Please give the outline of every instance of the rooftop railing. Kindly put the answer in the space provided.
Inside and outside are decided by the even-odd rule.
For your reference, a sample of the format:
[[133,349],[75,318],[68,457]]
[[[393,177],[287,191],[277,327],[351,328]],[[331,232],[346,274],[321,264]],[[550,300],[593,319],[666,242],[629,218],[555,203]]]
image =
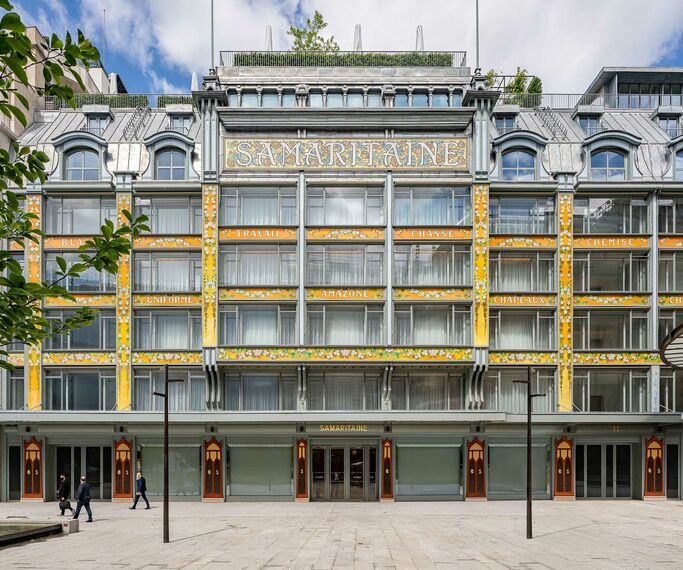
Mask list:
[[683,106],[683,95],[637,95],[606,93],[592,94],[522,93],[509,93],[502,91],[497,105],[512,104],[525,108],[531,108],[546,107],[554,109],[573,109],[578,106],[599,107],[612,110],[619,109],[640,109],[645,110],[654,109],[661,106]]
[[[134,109],[138,107],[160,108],[164,108],[168,105],[175,104],[193,104],[193,97],[189,94],[124,94],[75,94],[76,107],[81,108],[85,105],[106,105],[113,109]],[[43,97],[44,110],[52,110],[67,109],[71,107],[58,97]]]
[[270,67],[442,67],[466,67],[466,52],[462,51],[451,52],[441,51],[421,51],[407,52],[391,51],[369,52],[347,51],[312,53],[301,53],[290,51],[220,51],[220,65],[228,67],[257,66]]

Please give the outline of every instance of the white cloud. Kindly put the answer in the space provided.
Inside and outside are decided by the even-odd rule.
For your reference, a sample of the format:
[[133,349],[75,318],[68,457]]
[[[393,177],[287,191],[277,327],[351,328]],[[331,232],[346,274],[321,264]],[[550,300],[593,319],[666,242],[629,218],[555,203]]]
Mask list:
[[[648,66],[675,50],[683,30],[683,2],[666,0],[480,0],[481,66],[513,74],[518,65],[543,78],[546,92],[577,92],[585,89],[602,66]],[[415,46],[415,28],[418,23],[424,27],[426,50],[467,50],[468,64],[474,68],[475,58],[474,0],[215,0],[215,50],[263,49],[266,24],[272,25],[274,49],[286,49],[291,43],[286,31],[294,18],[310,16],[317,7],[329,23],[326,32],[335,36],[342,49],[352,49],[355,23],[362,25],[365,50],[412,50]],[[161,64],[188,74],[193,71],[204,74],[210,65],[210,0],[82,0],[80,24],[90,36],[99,40],[103,8],[107,8],[107,46],[137,64],[153,85],[163,85],[151,75]],[[59,21],[50,22],[46,10],[39,8],[37,17],[45,22],[62,24],[68,21],[59,7],[60,0],[42,0]]]

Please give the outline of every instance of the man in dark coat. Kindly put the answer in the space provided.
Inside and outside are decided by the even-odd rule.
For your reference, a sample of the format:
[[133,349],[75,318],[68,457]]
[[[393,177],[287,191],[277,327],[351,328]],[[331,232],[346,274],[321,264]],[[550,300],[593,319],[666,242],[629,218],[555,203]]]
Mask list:
[[129,508],[134,511],[140,498],[142,497],[146,504],[146,509],[150,509],[150,505],[148,500],[146,496],[146,481],[142,474],[142,472],[138,471],[137,474],[136,489],[137,487],[135,499],[133,505]]
[[84,507],[89,517],[87,522],[93,522],[92,517],[92,512],[90,506],[91,495],[90,494],[90,486],[87,482],[85,476],[81,476],[79,485],[76,496],[77,503],[77,507],[73,517],[73,519],[78,519],[82,507]]
[[61,512],[60,516],[64,516],[65,510],[70,510],[73,515],[73,511],[74,512],[72,508],[68,499],[70,492],[70,486],[65,474],[61,474],[59,479],[57,491],[57,495]]

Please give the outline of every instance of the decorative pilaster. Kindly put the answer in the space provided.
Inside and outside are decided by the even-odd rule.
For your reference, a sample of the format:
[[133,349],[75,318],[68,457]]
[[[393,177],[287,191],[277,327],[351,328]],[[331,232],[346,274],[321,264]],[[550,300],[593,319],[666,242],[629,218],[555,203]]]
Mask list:
[[664,480],[664,447],[663,440],[653,434],[647,441],[645,447],[645,484],[644,497],[665,497]]
[[22,490],[22,499],[43,499],[43,469],[42,442],[33,437],[31,439],[24,442],[23,472],[24,476],[24,480]]
[[474,269],[473,324],[474,336],[473,347],[488,347],[489,343],[489,245],[488,241],[489,227],[489,184],[474,184],[473,189],[473,262]]
[[486,497],[486,480],[485,443],[476,437],[467,443],[467,481],[466,498],[482,498]]
[[[42,400],[42,381],[41,364],[42,352],[41,345],[27,347],[26,367],[27,391],[27,410],[41,410]],[[30,240],[25,240],[26,277],[28,282],[37,283],[41,282],[42,254],[42,237],[38,236],[37,243]],[[34,228],[41,229],[42,207],[42,195],[38,193],[28,193],[26,211],[36,216],[32,223]]]
[[559,192],[558,197],[559,226],[558,231],[558,256],[559,268],[558,309],[559,340],[558,345],[559,356],[558,377],[558,396],[559,411],[566,412],[571,412],[573,408],[572,393],[573,363],[573,194],[569,192]]
[[129,499],[133,497],[132,446],[132,442],[122,437],[114,442],[114,475],[113,498]]
[[295,496],[297,500],[307,501],[308,499],[308,447],[306,439],[298,439],[297,444],[296,481],[296,492]]
[[[117,323],[116,346],[117,403],[117,409],[121,411],[130,410],[132,405],[131,366],[132,326],[132,309],[131,296],[132,290],[131,277],[131,254],[121,255],[118,266],[116,294],[116,319]],[[122,211],[132,212],[132,195],[130,191],[119,191],[116,196],[118,224],[124,224],[129,223]]]
[[203,236],[202,261],[202,310],[203,332],[203,347],[217,347],[218,324],[217,317],[218,273],[217,245],[218,241],[218,184],[202,184],[202,193]]
[[382,456],[381,467],[382,471],[381,478],[381,500],[393,500],[394,496],[393,485],[393,443],[391,439],[382,439]]
[[204,442],[204,486],[203,499],[223,499],[223,479],[222,474],[223,470],[222,449],[222,443],[213,438]]
[[574,493],[573,480],[574,482],[573,469],[573,441],[563,435],[555,444],[555,470],[554,493],[554,497],[573,497]]

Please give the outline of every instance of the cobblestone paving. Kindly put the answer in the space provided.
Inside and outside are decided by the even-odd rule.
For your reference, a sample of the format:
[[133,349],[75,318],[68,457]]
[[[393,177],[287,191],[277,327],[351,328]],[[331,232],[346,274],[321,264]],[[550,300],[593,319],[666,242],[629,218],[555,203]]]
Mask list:
[[[535,540],[525,540],[524,502],[385,503],[353,504],[295,503],[171,503],[171,544],[161,544],[162,507],[154,502],[151,510],[130,511],[125,503],[93,503],[94,524],[86,524],[83,516],[79,533],[29,543],[0,550],[0,568],[211,568],[369,568],[559,568],[683,568],[683,502],[599,501],[535,502]],[[0,520],[58,520],[56,503],[0,503]]]

